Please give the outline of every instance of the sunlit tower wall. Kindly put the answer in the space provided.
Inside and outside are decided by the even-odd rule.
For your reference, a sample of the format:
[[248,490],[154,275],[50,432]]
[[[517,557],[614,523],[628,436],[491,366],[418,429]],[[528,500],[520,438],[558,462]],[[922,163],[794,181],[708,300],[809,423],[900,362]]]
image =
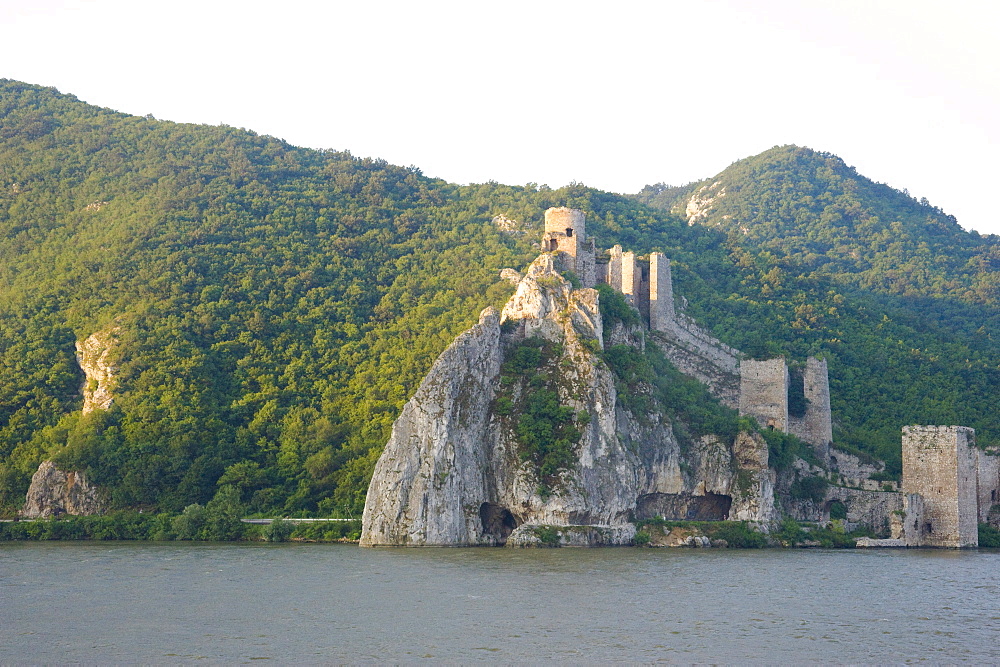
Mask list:
[[650,254],[649,267],[649,328],[656,331],[667,331],[669,324],[674,318],[674,309],[670,261],[662,253],[654,252]]
[[587,242],[585,228],[585,213],[581,210],[564,207],[554,207],[546,210],[545,214],[542,247],[543,251],[565,253],[563,260],[565,267],[576,273],[585,287],[593,287],[595,283],[594,271],[595,267],[593,243]]

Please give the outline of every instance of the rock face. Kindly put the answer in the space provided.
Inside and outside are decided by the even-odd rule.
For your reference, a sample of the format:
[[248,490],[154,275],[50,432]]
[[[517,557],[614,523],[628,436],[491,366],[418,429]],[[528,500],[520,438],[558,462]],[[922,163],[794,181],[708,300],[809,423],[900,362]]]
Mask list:
[[[773,480],[767,466],[767,448],[761,439],[743,435],[734,444],[709,436],[683,448],[668,421],[658,413],[634,415],[619,403],[614,374],[595,352],[603,347],[601,318],[596,289],[575,289],[556,272],[550,254],[534,260],[499,317],[491,307],[482,312],[479,323],[458,337],[441,355],[393,426],[392,434],[374,471],[363,516],[362,545],[501,545],[509,542],[525,547],[540,540],[538,527],[558,527],[559,542],[569,545],[628,544],[634,536],[633,519],[657,515],[673,518],[738,518],[762,522],[774,519]],[[558,472],[557,483],[548,489],[520,447],[517,436],[517,416],[497,407],[501,391],[516,402],[527,392],[528,383],[515,384],[500,371],[511,349],[529,339],[539,339],[556,351],[545,371],[555,378],[559,404],[582,416],[576,423],[580,436],[572,450],[572,463]]]
[[26,498],[26,502],[21,515],[26,518],[46,518],[63,514],[80,515],[101,514],[105,509],[105,504],[98,490],[88,482],[83,472],[65,472],[58,469],[52,461],[44,461],[33,476]]
[[117,368],[112,365],[111,358],[117,339],[118,327],[113,327],[107,330],[94,333],[83,341],[76,341],[77,361],[87,377],[83,387],[84,405],[81,412],[85,415],[96,409],[105,410],[109,409],[113,401],[113,392]]

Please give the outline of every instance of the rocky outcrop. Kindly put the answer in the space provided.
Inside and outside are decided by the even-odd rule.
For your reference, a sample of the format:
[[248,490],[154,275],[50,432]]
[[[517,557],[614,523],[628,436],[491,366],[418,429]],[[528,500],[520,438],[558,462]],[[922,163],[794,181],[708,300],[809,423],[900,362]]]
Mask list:
[[24,507],[21,514],[25,518],[46,518],[63,514],[80,515],[100,514],[105,511],[106,505],[98,489],[88,482],[84,473],[71,471],[65,472],[58,469],[52,461],[43,461],[33,476],[28,490]]
[[706,221],[716,200],[726,195],[726,190],[724,186],[720,188],[721,180],[708,185],[702,186],[694,193],[689,197],[684,210],[689,226]]
[[733,445],[735,464],[737,471],[731,492],[732,504],[729,519],[756,522],[764,525],[779,518],[774,501],[776,478],[775,472],[769,468],[769,452],[768,445],[758,433],[740,432]]
[[[558,541],[568,546],[630,543],[636,531],[630,522],[645,515],[729,518],[733,506],[741,518],[764,522],[773,517],[773,498],[756,497],[774,490],[767,468],[767,445],[744,435],[737,446],[713,436],[682,446],[671,425],[660,413],[634,415],[619,402],[613,373],[597,354],[604,344],[596,289],[574,289],[555,269],[551,255],[544,254],[529,266],[499,318],[492,308],[482,312],[479,323],[458,337],[441,355],[397,420],[372,478],[363,517],[361,545],[531,545],[540,534],[539,527],[557,527]],[[579,440],[572,445],[572,462],[544,480],[518,441],[518,416],[498,407],[499,398],[516,405],[530,390],[530,383],[501,370],[509,353],[530,338],[555,351],[542,370],[557,392],[559,404],[578,416]]]
[[76,342],[76,355],[78,362],[86,377],[82,392],[84,397],[83,414],[85,415],[97,409],[108,410],[112,404],[117,370],[112,361],[114,349],[117,343],[117,335],[120,329],[116,326],[109,329],[94,333],[85,340]]
[[502,362],[499,317],[493,308],[482,311],[478,324],[455,340],[440,356],[393,426],[391,437],[373,475],[364,512],[362,544],[465,544],[479,541],[487,514],[480,519],[481,506],[489,495],[486,471],[492,454],[484,448],[490,424],[489,409],[494,393],[493,383]]

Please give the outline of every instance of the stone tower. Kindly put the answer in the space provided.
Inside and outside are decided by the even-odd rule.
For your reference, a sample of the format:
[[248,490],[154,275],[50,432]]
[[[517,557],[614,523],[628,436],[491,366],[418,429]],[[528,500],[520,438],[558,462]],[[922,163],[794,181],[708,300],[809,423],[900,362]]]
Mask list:
[[905,516],[907,532],[913,531],[918,537],[915,542],[923,546],[953,547],[978,547],[977,453],[975,447],[975,431],[969,427],[951,426],[905,426],[902,431],[902,484],[904,494],[919,494],[923,500],[923,512]]
[[670,260],[659,252],[650,253],[649,267],[649,323],[650,329],[658,331],[666,331],[675,314],[674,309]]
[[593,242],[587,239],[585,229],[585,213],[581,210],[564,207],[552,207],[545,211],[544,232],[542,239],[542,250],[546,252],[562,253],[561,262],[565,269],[573,271],[580,280],[584,287],[594,287],[596,283],[595,278],[595,254]]
[[816,455],[822,462],[830,462],[830,447],[832,443],[832,420],[827,362],[810,356],[803,371],[803,390],[807,402],[805,414],[801,418],[789,417],[789,432],[812,445]]
[[761,427],[788,432],[788,396],[789,376],[784,357],[779,357],[763,361],[747,359],[740,361],[740,384],[739,411],[740,415],[754,417]]

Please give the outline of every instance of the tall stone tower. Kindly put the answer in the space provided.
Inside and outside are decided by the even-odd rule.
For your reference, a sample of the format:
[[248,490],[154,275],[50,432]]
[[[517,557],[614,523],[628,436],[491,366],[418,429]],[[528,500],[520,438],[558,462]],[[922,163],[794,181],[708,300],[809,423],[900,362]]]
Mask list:
[[906,515],[907,530],[919,534],[918,543],[923,546],[953,547],[978,547],[977,458],[974,429],[957,426],[907,426],[902,429],[902,489],[905,494],[919,494],[923,499],[923,512],[914,516]]
[[575,259],[583,241],[586,237],[585,228],[585,215],[583,211],[566,207],[553,207],[545,211],[544,222],[543,250],[547,252],[562,251]]
[[675,317],[673,298],[671,268],[669,259],[659,252],[650,253],[649,267],[649,328],[656,331],[666,331],[669,323]]
[[807,403],[805,413],[801,418],[789,416],[789,432],[813,446],[813,450],[821,461],[830,462],[830,447],[832,443],[832,420],[827,362],[810,356],[803,371],[803,390]]
[[564,207],[552,207],[545,211],[544,230],[542,241],[542,251],[562,254],[560,261],[564,268],[573,271],[580,280],[584,287],[594,287],[596,283],[595,276],[595,253],[593,241],[587,239],[585,229],[585,213],[581,210]]
[[788,432],[788,396],[789,376],[787,366],[783,357],[761,361],[748,359],[740,361],[740,384],[739,411],[740,415],[754,417],[762,427]]

